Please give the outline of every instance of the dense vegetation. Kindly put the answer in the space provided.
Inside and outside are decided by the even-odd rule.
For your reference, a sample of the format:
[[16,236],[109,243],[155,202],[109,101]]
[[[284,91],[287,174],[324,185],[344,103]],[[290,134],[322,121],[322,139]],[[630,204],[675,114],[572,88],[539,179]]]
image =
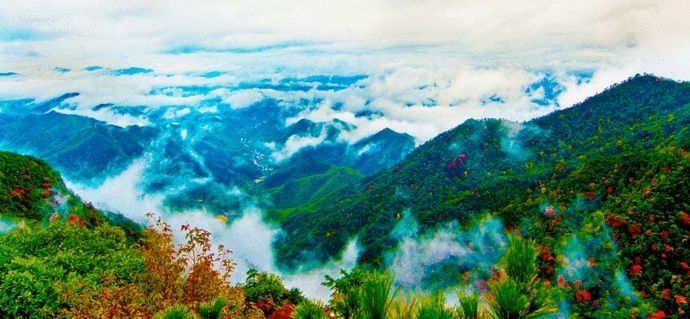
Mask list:
[[[184,226],[179,230],[186,240],[175,245],[171,228],[159,219],[143,231],[124,219],[85,204],[66,189],[58,174],[39,159],[0,152],[0,217],[14,229],[0,237],[0,317],[17,318],[69,317],[74,318],[327,318],[539,318],[556,314],[578,318],[683,318],[690,310],[690,251],[688,244],[690,229],[690,85],[645,75],[637,76],[571,108],[521,124],[498,120],[470,120],[421,146],[397,165],[366,178],[354,169],[306,162],[301,166],[310,176],[289,170],[277,172],[262,185],[275,205],[268,217],[280,223],[284,231],[276,243],[278,261],[286,268],[298,267],[311,255],[322,261],[338,255],[347,242],[358,235],[363,266],[336,278],[326,277],[324,284],[333,291],[326,305],[305,298],[298,290],[285,288],[279,275],[250,270],[244,283],[234,286],[227,281],[235,268],[227,249],[211,246],[209,232]],[[452,278],[433,287],[458,292],[458,307],[448,307],[441,292],[405,291],[395,288],[395,274],[380,271],[390,266],[390,255],[401,242],[396,229],[408,216],[418,224],[411,235],[422,239],[438,230],[483,228],[482,217],[500,221],[508,240],[505,250],[479,274],[471,274],[465,265],[442,263],[432,275]],[[466,250],[487,253],[468,244]],[[418,273],[420,282],[428,281],[426,274]]]
[[278,276],[251,270],[243,284],[231,286],[228,280],[235,267],[228,251],[221,246],[216,253],[209,244],[210,233],[198,228],[182,227],[186,241],[174,245],[172,229],[159,219],[144,231],[140,240],[135,244],[130,243],[121,228],[105,223],[89,228],[78,222],[52,221],[46,226],[22,227],[0,237],[3,243],[0,249],[0,315],[4,318],[246,318],[300,319],[315,318],[410,318],[414,319],[463,318],[532,318],[556,313],[556,289],[537,277],[537,247],[533,242],[514,236],[507,252],[483,296],[488,303],[484,306],[475,292],[467,296],[463,290],[458,291],[460,302],[459,308],[448,307],[442,294],[420,297],[416,294],[404,294],[393,286],[393,276],[387,273],[368,272],[358,268],[336,279],[327,276],[325,283],[333,293],[327,305],[304,298],[297,289],[287,290]]
[[[286,233],[276,241],[278,260],[289,269],[306,261],[304,256],[315,256],[322,261],[339,253],[349,239],[357,236],[364,249],[361,262],[382,267],[388,266],[384,256],[399,244],[392,231],[408,208],[420,226],[420,235],[452,221],[467,225],[478,215],[489,213],[501,218],[509,231],[523,233],[545,246],[540,276],[566,288],[575,312],[583,316],[601,316],[610,309],[632,308],[631,301],[649,299],[667,314],[682,314],[689,309],[685,298],[690,294],[688,270],[687,223],[690,200],[688,193],[687,151],[690,147],[690,85],[647,75],[639,75],[573,107],[524,123],[514,123],[498,120],[470,120],[422,145],[397,165],[365,179],[356,193],[333,200],[317,201],[289,209],[292,215],[280,223]],[[591,265],[585,275],[583,269],[573,272],[568,260],[576,257]],[[575,239],[588,253],[578,252],[568,242]],[[633,287],[626,287],[627,276],[633,281]]]
[[67,188],[57,172],[42,160],[30,156],[26,156],[0,151],[0,219],[6,223],[17,224],[30,224],[46,223],[50,220],[63,219],[74,221],[78,220],[83,224],[91,227],[108,221],[125,229],[129,236],[135,236],[137,231],[140,227],[122,216],[108,212],[103,212],[96,209],[89,203],[84,203]]

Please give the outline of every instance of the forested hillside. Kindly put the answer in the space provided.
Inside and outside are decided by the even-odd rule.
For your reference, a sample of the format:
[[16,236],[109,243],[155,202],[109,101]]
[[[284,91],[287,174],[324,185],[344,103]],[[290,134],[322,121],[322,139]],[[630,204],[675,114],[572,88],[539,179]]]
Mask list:
[[[305,298],[299,290],[286,288],[279,276],[251,269],[245,282],[232,286],[228,280],[234,269],[231,253],[222,247],[212,247],[208,231],[183,225],[179,232],[187,239],[175,244],[171,227],[159,219],[143,230],[120,216],[97,210],[68,191],[57,172],[37,158],[0,152],[0,213],[2,217],[0,256],[0,316],[11,318],[69,317],[74,318],[112,317],[211,318],[380,318],[536,318],[553,315],[580,318],[683,318],[690,310],[690,250],[687,244],[690,234],[690,85],[641,74],[575,106],[522,124],[494,119],[468,121],[422,145],[395,166],[369,176],[347,167],[339,167],[318,161],[304,161],[291,170],[278,171],[257,186],[274,205],[265,215],[283,227],[275,243],[277,262],[287,269],[337,256],[354,236],[361,247],[360,268],[343,272],[340,278],[326,277],[324,283],[333,292],[326,305]],[[447,307],[444,293],[458,291],[458,307]],[[422,265],[425,269],[399,267],[398,255],[410,257],[403,263]],[[421,283],[411,289],[395,285],[399,279]]]
[[[316,201],[304,206],[289,208],[292,216],[281,221],[286,233],[275,242],[279,262],[289,269],[315,255],[322,260],[337,255],[347,241],[356,235],[363,248],[361,262],[378,266],[388,266],[384,256],[399,244],[393,231],[407,208],[419,224],[419,235],[453,221],[466,225],[477,216],[487,213],[502,219],[508,232],[523,233],[545,246],[541,277],[570,287],[570,299],[575,300],[581,291],[588,291],[588,304],[575,306],[579,313],[594,315],[605,305],[619,304],[610,295],[620,295],[622,299],[650,298],[667,313],[682,313],[687,307],[684,297],[690,293],[687,263],[690,256],[687,249],[689,198],[688,149],[690,144],[690,85],[648,75],[638,75],[574,106],[525,123],[515,123],[493,119],[468,121],[420,146],[396,166],[367,178],[355,194],[325,201]],[[616,277],[631,277],[634,286],[612,293]],[[573,259],[582,260],[589,267],[587,272],[569,263]],[[463,270],[461,266],[444,269],[450,273]],[[580,251],[573,251],[577,245],[583,245]]]

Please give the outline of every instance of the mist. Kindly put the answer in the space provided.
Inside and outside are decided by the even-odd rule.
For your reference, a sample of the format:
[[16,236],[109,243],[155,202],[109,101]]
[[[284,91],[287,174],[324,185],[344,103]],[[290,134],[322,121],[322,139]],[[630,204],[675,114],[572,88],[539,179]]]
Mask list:
[[393,235],[399,242],[397,249],[388,255],[389,267],[396,275],[395,283],[399,288],[432,291],[438,289],[446,289],[451,288],[459,284],[480,289],[489,277],[491,268],[503,255],[507,246],[507,240],[503,230],[503,224],[499,219],[489,216],[481,217],[464,226],[455,221],[449,223],[424,234],[418,234],[418,226],[410,210],[406,210],[393,231]]
[[0,219],[0,234],[4,234],[9,232],[11,231],[17,226],[14,222],[2,219]]
[[[232,251],[231,257],[237,265],[230,280],[235,284],[244,282],[248,270],[253,268],[259,270],[278,274],[282,277],[286,288],[299,288],[308,298],[327,300],[330,294],[327,288],[321,285],[326,275],[338,276],[340,269],[350,270],[356,266],[359,249],[356,239],[352,239],[345,248],[341,260],[331,260],[316,269],[299,273],[282,273],[276,265],[272,246],[275,236],[280,232],[279,228],[264,222],[262,210],[250,200],[246,201],[240,211],[233,215],[238,216],[226,222],[216,217],[221,213],[204,210],[172,211],[164,205],[165,194],[147,194],[143,190],[145,172],[151,163],[152,156],[145,156],[132,162],[130,166],[117,175],[105,179],[103,183],[95,187],[85,185],[72,181],[65,181],[66,185],[85,201],[90,202],[97,208],[119,213],[141,224],[152,223],[151,219],[145,216],[149,211],[160,217],[173,228],[176,242],[184,241],[184,234],[179,231],[181,226],[186,224],[204,229],[211,232],[214,246],[221,244]],[[4,230],[4,222],[0,222],[0,231]],[[234,187],[232,192],[239,192]]]

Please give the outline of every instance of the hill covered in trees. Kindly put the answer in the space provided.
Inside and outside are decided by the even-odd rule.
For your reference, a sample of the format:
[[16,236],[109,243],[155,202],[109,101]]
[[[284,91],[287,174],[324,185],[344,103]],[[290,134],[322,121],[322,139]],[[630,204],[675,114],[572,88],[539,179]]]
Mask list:
[[[352,194],[289,208],[291,216],[280,221],[285,235],[276,240],[277,258],[286,268],[296,267],[314,256],[321,260],[337,255],[348,240],[356,236],[363,249],[360,262],[380,267],[391,266],[387,256],[400,246],[394,230],[408,211],[419,225],[416,236],[432,233],[445,225],[471,225],[476,218],[488,214],[501,219],[507,232],[524,234],[543,245],[540,277],[568,288],[574,311],[584,315],[600,316],[603,308],[626,308],[624,300],[650,299],[667,313],[684,313],[688,307],[685,299],[690,293],[688,270],[690,252],[687,248],[689,197],[688,150],[690,143],[690,85],[649,75],[638,75],[572,107],[521,124],[493,119],[468,121],[420,146],[401,162],[364,180]],[[436,264],[447,274],[462,273],[467,269],[461,264],[449,266],[440,261]],[[587,292],[587,303],[576,302],[583,291]],[[625,284],[629,276],[633,286]],[[285,216],[279,211],[272,216]]]
[[[360,256],[361,267],[323,280],[332,293],[326,305],[305,298],[298,289],[287,289],[279,276],[252,270],[243,284],[231,285],[228,280],[234,269],[231,254],[222,247],[211,247],[209,232],[183,225],[179,232],[187,239],[175,244],[172,229],[158,218],[144,230],[113,214],[97,210],[71,193],[54,170],[38,159],[9,153],[0,153],[0,210],[3,220],[0,251],[0,316],[11,318],[71,317],[252,318],[537,318],[555,315],[578,318],[683,318],[690,310],[690,249],[686,248],[690,229],[690,131],[690,85],[642,74],[568,109],[520,124],[501,120],[471,120],[425,143],[396,165],[368,177],[347,167],[301,163],[310,175],[288,170],[277,173],[262,184],[275,205],[266,216],[280,223],[283,231],[275,243],[278,263],[288,270],[314,258],[323,261],[338,255],[347,242],[355,237],[362,249]],[[407,264],[423,259],[421,271],[399,268],[392,256],[409,249]],[[395,285],[409,276],[423,284],[410,290]],[[447,307],[443,292],[457,291],[457,307]]]

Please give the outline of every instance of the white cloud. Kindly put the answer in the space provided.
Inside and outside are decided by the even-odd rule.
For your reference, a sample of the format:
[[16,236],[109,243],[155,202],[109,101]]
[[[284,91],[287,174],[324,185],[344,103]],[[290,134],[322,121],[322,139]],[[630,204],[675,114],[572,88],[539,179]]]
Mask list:
[[[243,0],[227,1],[203,1],[192,4],[184,1],[132,3],[61,1],[48,3],[35,0],[0,4],[0,28],[11,30],[28,30],[7,40],[2,55],[3,65],[33,69],[37,64],[74,66],[96,64],[131,66],[142,65],[167,72],[178,73],[184,70],[224,67],[235,71],[249,64],[264,65],[264,71],[279,66],[290,68],[305,64],[331,68],[359,66],[355,69],[384,65],[417,65],[429,63],[443,65],[450,61],[489,66],[515,64],[536,67],[610,63],[631,62],[638,47],[652,49],[651,55],[664,56],[686,40],[690,23],[686,17],[690,4],[682,0],[651,2],[639,0],[621,2],[541,0],[507,4],[502,1],[457,1],[443,0],[419,3],[415,1],[358,0],[338,3],[309,0],[287,3],[275,0],[258,3]],[[220,60],[218,54],[201,52],[183,58],[159,54],[179,47],[201,48],[232,53]],[[327,52],[326,58],[309,54],[304,51]],[[348,63],[338,63],[347,55]]]
[[[233,252],[231,256],[237,265],[231,280],[236,283],[245,281],[245,272],[251,268],[280,274],[288,288],[298,287],[309,297],[326,300],[329,295],[326,288],[320,285],[326,275],[337,276],[340,269],[352,269],[356,264],[358,252],[357,239],[352,239],[346,246],[342,257],[338,260],[330,260],[320,268],[298,273],[281,273],[275,264],[272,246],[273,240],[280,230],[264,222],[261,211],[252,205],[242,209],[241,217],[227,223],[215,218],[218,212],[206,211],[171,211],[163,205],[164,194],[152,194],[144,192],[140,186],[143,181],[143,173],[152,160],[146,156],[135,161],[123,172],[106,180],[99,186],[88,186],[66,181],[67,186],[81,196],[83,200],[92,202],[98,208],[118,212],[135,221],[144,224],[152,222],[144,215],[149,212],[156,214],[172,226],[178,242],[184,240],[182,233],[178,231],[181,225],[188,224],[193,227],[200,227],[211,232],[213,245],[222,244]],[[0,232],[10,228],[12,223],[0,219]],[[240,196],[241,191],[235,187],[226,191]]]
[[139,223],[145,223],[149,220],[144,215],[149,212],[156,213],[164,212],[163,202],[164,196],[161,194],[147,194],[140,191],[139,185],[142,183],[143,173],[151,159],[144,157],[134,161],[130,166],[118,175],[108,178],[98,186],[94,187],[81,184],[65,180],[66,185],[84,200],[92,202],[98,208],[120,213],[130,219]]
[[280,150],[272,153],[272,156],[276,162],[280,162],[291,157],[293,155],[302,149],[319,145],[325,140],[327,136],[327,132],[325,127],[318,136],[307,136],[293,135],[288,138]]
[[212,91],[211,93],[218,96],[222,98],[223,102],[229,104],[231,108],[236,109],[244,108],[252,105],[263,100],[266,96],[261,92],[263,91],[258,89],[236,90],[230,90],[223,88]]
[[[190,2],[181,1],[129,3],[66,1],[50,2],[31,0],[18,3],[0,3],[0,27],[10,35],[0,37],[0,71],[19,72],[19,76],[0,78],[0,99],[31,97],[44,100],[69,92],[81,92],[73,101],[82,109],[105,103],[154,107],[170,105],[195,107],[205,99],[218,98],[236,108],[246,107],[267,96],[289,103],[301,99],[323,98],[343,106],[337,111],[329,111],[327,103],[301,117],[326,121],[337,117],[359,127],[341,138],[352,142],[385,127],[417,136],[419,143],[472,117],[502,117],[521,121],[551,111],[553,107],[537,108],[523,90],[544,72],[552,72],[566,89],[558,100],[564,108],[636,73],[653,72],[678,79],[690,79],[690,64],[684,63],[690,52],[690,21],[686,16],[690,3],[680,0],[653,2],[634,0],[623,2],[537,0],[510,4],[500,1],[460,1],[440,0],[421,3],[414,1],[359,0],[337,3],[309,0],[287,3],[271,0],[258,3],[243,0]],[[305,76],[315,74],[369,74],[362,87],[353,87],[341,92],[285,92],[267,89],[227,89],[241,83]],[[198,86],[219,87],[212,92],[187,96],[172,89],[171,94],[149,94],[151,90],[168,86]],[[152,68],[154,73],[112,77],[107,70],[132,66]],[[366,107],[384,113],[385,117],[369,120],[353,116]],[[595,73],[590,82],[579,84],[569,73],[577,70]],[[479,101],[494,93],[506,102],[484,105]],[[81,70],[89,65],[103,65],[106,69],[90,72]],[[72,72],[61,74],[52,71],[55,66],[71,68]],[[197,76],[210,71],[219,71],[219,77],[206,78]],[[189,54],[166,54],[177,49]],[[215,112],[212,105],[201,107]]]

